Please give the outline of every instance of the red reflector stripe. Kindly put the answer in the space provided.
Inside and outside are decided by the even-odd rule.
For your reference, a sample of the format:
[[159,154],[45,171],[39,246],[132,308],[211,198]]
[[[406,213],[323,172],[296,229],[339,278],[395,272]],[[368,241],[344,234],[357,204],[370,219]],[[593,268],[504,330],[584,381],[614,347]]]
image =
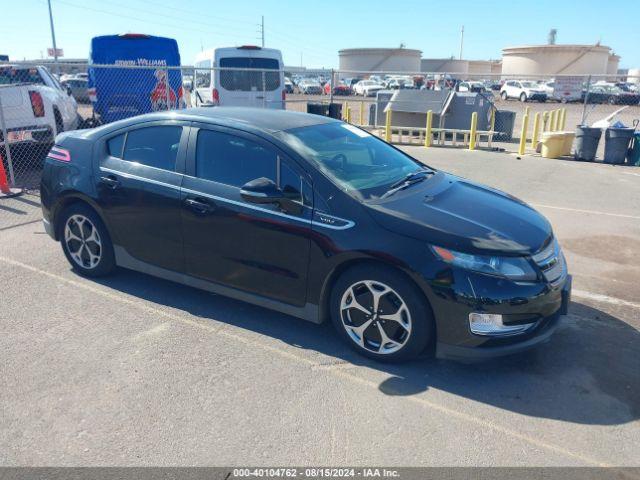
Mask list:
[[51,149],[47,156],[49,158],[60,161],[65,162],[70,162],[71,160],[70,152],[68,150],[55,146],[51,148]]

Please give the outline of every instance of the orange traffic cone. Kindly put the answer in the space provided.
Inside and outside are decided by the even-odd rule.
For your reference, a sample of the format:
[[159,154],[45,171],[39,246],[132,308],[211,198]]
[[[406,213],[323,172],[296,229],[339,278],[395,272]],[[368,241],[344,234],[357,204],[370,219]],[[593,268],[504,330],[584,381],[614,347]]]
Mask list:
[[4,166],[4,160],[2,155],[0,152],[0,192],[6,195],[13,194],[8,184],[6,173]]

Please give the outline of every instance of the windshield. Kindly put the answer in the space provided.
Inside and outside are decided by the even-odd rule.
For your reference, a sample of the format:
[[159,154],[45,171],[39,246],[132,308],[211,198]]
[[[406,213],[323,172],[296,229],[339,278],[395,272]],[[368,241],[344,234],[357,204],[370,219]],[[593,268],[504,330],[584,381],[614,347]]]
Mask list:
[[348,124],[337,122],[298,128],[280,132],[281,139],[302,156],[313,163],[338,186],[348,192],[356,194],[364,199],[379,198],[395,183],[411,173],[427,169],[412,158],[365,131]]
[[538,86],[531,82],[521,82],[522,87],[527,88],[532,88]]

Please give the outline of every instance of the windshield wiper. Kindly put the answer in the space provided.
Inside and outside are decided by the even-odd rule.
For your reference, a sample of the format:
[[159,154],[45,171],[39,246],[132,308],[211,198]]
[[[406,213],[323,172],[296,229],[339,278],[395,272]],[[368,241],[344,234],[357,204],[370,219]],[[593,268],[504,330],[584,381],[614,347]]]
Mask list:
[[383,199],[388,197],[392,195],[398,191],[402,190],[414,184],[421,182],[425,180],[427,175],[431,175],[436,173],[430,170],[418,170],[420,171],[413,172],[407,175],[403,178],[392,184],[389,188],[380,198]]

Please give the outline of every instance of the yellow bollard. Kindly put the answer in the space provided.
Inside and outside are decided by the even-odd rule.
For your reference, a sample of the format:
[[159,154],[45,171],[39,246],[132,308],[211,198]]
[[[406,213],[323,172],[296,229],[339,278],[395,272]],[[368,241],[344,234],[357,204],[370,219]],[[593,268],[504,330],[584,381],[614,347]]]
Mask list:
[[349,106],[348,105],[345,114],[345,120],[347,123],[351,123],[351,110]]
[[477,126],[478,115],[476,111],[472,113],[471,122],[470,137],[469,146],[469,150],[475,150],[476,146]]
[[360,104],[359,117],[360,125],[366,125],[364,120],[364,113],[365,111],[364,106],[364,102],[363,100]]
[[564,131],[566,126],[566,122],[567,110],[566,108],[562,108],[561,111],[562,111],[561,124],[560,129]]
[[549,131],[552,132],[556,130],[557,118],[557,110],[552,110],[551,112],[549,124]]
[[530,108],[531,107],[527,106],[525,108],[525,115],[529,116],[530,114]]
[[547,111],[544,111],[542,114],[542,122],[541,131],[543,132],[547,131],[548,125],[548,115],[549,115]]
[[560,130],[561,122],[561,109],[558,109],[557,112],[556,119],[555,130],[558,131]]
[[385,130],[385,141],[389,143],[391,142],[391,130],[392,112],[389,108],[386,113]]
[[432,126],[433,114],[432,110],[427,111],[426,120],[426,128],[424,144],[425,147],[430,147],[432,142]]
[[343,104],[342,113],[342,118],[345,122],[347,118],[347,112],[349,108],[349,106],[348,102],[344,102]]
[[495,107],[491,109],[490,126],[490,131],[492,131],[492,133],[495,129],[495,117],[496,109]]
[[524,115],[523,120],[520,139],[520,143],[518,153],[520,155],[524,155],[526,147],[526,140],[528,128],[528,123],[529,117],[528,115]]
[[531,148],[535,150],[538,142],[540,130],[540,120],[541,116],[539,112],[534,115],[533,129],[531,141]]

